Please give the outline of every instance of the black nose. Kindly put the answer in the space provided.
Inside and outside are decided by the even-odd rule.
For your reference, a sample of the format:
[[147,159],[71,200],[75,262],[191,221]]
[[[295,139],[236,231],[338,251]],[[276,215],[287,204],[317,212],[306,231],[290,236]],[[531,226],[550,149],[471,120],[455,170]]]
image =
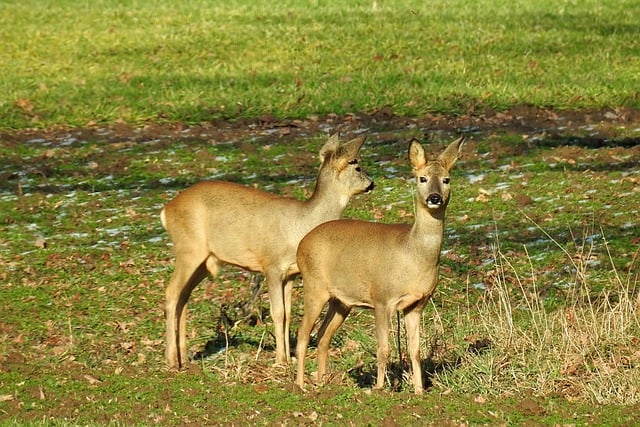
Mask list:
[[369,192],[373,190],[375,186],[374,182],[372,181],[369,186],[365,189],[365,192]]
[[443,204],[442,203],[442,199],[441,195],[437,194],[431,194],[427,199],[428,204],[437,205]]

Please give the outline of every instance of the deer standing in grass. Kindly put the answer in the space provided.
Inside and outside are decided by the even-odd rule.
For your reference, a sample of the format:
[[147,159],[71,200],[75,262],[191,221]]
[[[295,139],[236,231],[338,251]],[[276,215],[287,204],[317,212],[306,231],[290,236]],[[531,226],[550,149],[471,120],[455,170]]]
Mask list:
[[174,245],[175,267],[166,291],[166,362],[170,367],[181,368],[188,363],[186,333],[186,306],[192,290],[209,273],[215,277],[220,263],[227,263],[266,275],[271,314],[275,327],[276,349],[276,363],[284,364],[290,362],[289,337],[292,279],[298,272],[295,255],[298,244],[305,234],[322,222],[340,217],[352,196],[373,189],[373,182],[359,166],[359,152],[367,136],[355,138],[341,145],[337,135],[332,135],[320,151],[321,165],[313,195],[306,201],[287,198],[233,183],[217,181],[200,182],[180,193],[163,208],[160,218]]
[[297,347],[297,384],[304,388],[304,361],[310,333],[324,306],[329,303],[327,313],[318,333],[318,363],[317,378],[321,382],[327,370],[328,349],[331,339],[354,306],[374,309],[377,344],[377,388],[383,388],[390,349],[388,339],[390,319],[393,312],[402,311],[408,338],[408,351],[411,361],[415,394],[422,394],[423,388],[419,349],[420,327],[423,309],[438,284],[439,259],[444,230],[444,218],[450,195],[450,171],[456,161],[463,142],[461,138],[453,142],[434,161],[428,161],[424,149],[416,139],[412,140],[409,149],[409,157],[416,180],[414,224],[385,224],[343,219],[327,222],[316,227],[300,243],[297,253],[297,262],[304,282],[304,314],[299,328]]

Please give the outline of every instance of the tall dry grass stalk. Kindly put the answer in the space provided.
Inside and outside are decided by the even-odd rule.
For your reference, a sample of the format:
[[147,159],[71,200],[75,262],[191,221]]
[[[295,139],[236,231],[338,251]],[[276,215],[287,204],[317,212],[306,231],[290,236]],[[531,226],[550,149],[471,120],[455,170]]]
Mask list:
[[595,248],[593,242],[583,241],[573,253],[540,228],[562,253],[575,276],[567,292],[565,300],[552,306],[546,305],[540,288],[548,288],[547,278],[537,272],[525,246],[524,251],[528,267],[523,267],[522,258],[515,259],[501,251],[499,241],[494,248],[494,263],[490,282],[481,301],[461,316],[469,331],[490,344],[479,351],[464,351],[450,367],[433,375],[433,382],[443,387],[465,392],[493,395],[518,395],[524,393],[542,396],[559,395],[572,400],[580,400],[603,404],[640,404],[640,324],[638,313],[640,306],[638,259],[638,251],[634,254],[626,272],[622,273],[615,267],[608,243],[603,236],[598,249],[609,260],[610,268],[603,289],[596,291],[591,279],[598,273],[590,271]]

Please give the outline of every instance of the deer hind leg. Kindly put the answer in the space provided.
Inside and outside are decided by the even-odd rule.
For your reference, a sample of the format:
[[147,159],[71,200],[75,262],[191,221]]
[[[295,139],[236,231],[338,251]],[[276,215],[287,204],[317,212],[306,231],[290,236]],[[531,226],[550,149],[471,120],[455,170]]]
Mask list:
[[331,339],[349,314],[351,308],[342,303],[336,299],[329,300],[329,307],[324,320],[318,332],[318,382],[323,382],[327,373],[328,355]]
[[168,366],[174,368],[182,368],[188,363],[186,335],[186,325],[187,303],[192,291],[200,281],[206,277],[207,271],[204,260],[205,257],[194,258],[190,256],[177,256],[174,270],[165,293],[166,341],[165,357]]
[[193,289],[207,276],[207,271],[213,277],[217,276],[218,268],[218,260],[213,255],[209,255],[204,264],[199,266],[198,270],[194,274],[192,280],[189,284],[187,294],[185,297],[184,309],[179,312],[179,326],[180,330],[179,335],[180,336],[179,345],[181,361],[182,365],[186,365],[188,362],[188,353],[186,336],[187,336],[186,328],[187,312],[187,302]]
[[377,307],[374,309],[375,317],[375,322],[377,345],[377,376],[375,388],[379,389],[383,388],[386,376],[386,370],[390,352],[389,339],[389,327],[391,314],[386,307]]
[[304,313],[298,331],[296,351],[297,363],[297,375],[296,382],[300,387],[304,387],[304,361],[311,331],[316,321],[320,315],[323,309],[330,297],[329,293],[325,291],[320,287],[313,287],[308,279],[304,279]]

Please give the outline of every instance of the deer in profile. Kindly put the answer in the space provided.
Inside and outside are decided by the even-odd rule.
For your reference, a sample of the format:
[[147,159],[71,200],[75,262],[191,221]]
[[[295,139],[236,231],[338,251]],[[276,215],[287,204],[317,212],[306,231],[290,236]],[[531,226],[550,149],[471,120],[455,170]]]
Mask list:
[[423,147],[416,139],[412,140],[409,147],[409,158],[416,181],[415,196],[415,220],[413,224],[385,224],[343,219],[326,222],[313,229],[300,243],[297,253],[297,262],[303,279],[304,295],[304,313],[299,329],[296,351],[297,359],[297,385],[304,387],[304,363],[310,333],[324,306],[328,303],[327,314],[318,331],[317,355],[318,359],[317,380],[322,381],[327,370],[328,351],[331,339],[353,307],[366,307],[374,310],[377,345],[377,388],[383,388],[390,349],[388,339],[391,315],[397,311],[402,311],[408,339],[408,348],[413,374],[412,378],[415,394],[423,394],[423,388],[419,343],[422,313],[438,282],[440,252],[443,239],[445,213],[450,197],[450,171],[456,161],[463,142],[462,137],[451,143],[435,160],[428,161]]
[[166,290],[165,312],[166,320],[166,361],[169,367],[180,368],[188,363],[186,332],[187,302],[193,290],[209,273],[215,277],[222,262],[265,274],[271,313],[275,328],[276,350],[276,364],[290,363],[289,327],[290,322],[292,279],[299,272],[296,263],[296,249],[303,236],[320,223],[340,217],[352,196],[371,190],[374,183],[359,166],[360,150],[366,139],[365,135],[341,144],[337,135],[332,135],[320,150],[321,165],[314,192],[308,200],[304,201],[279,196],[250,187],[224,181],[204,181],[187,188],[167,204],[160,213],[161,221],[174,245],[175,267]]

